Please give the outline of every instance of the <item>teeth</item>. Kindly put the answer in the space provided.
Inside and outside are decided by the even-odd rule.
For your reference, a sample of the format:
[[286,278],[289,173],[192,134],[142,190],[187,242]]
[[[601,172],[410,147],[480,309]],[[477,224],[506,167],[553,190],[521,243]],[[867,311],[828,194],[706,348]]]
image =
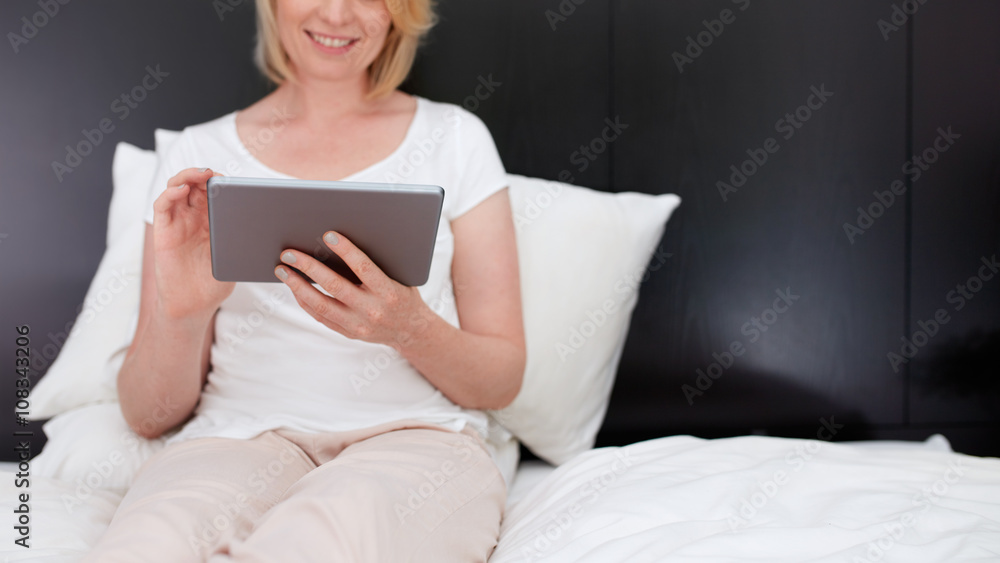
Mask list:
[[316,42],[328,47],[334,48],[338,48],[346,46],[352,42],[352,39],[335,39],[310,33],[310,35]]

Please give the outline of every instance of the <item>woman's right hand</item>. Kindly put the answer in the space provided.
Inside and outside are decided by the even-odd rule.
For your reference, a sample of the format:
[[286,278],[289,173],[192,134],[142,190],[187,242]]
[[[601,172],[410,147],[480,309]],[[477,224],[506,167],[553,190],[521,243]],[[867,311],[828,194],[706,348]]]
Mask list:
[[208,169],[189,168],[182,171],[168,181],[168,188],[154,201],[153,243],[158,312],[171,319],[209,319],[235,287],[235,282],[221,282],[213,278],[209,229],[207,180],[217,174]]

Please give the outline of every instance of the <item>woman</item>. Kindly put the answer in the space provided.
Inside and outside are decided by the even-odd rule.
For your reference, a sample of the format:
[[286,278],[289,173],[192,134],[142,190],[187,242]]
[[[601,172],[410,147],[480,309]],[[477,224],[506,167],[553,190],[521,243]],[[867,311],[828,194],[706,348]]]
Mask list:
[[[258,0],[258,64],[279,86],[251,107],[186,129],[161,159],[148,210],[139,326],[117,380],[122,410],[132,428],[151,439],[187,422],[143,468],[89,561],[486,561],[496,542],[507,488],[483,436],[496,429],[481,410],[509,405],[519,390],[525,361],[516,248],[502,165],[484,124],[463,109],[406,95],[396,89],[408,73],[419,40],[433,22],[430,0]],[[322,237],[327,249],[343,258],[363,283],[355,286],[304,252],[284,250],[274,273],[281,284],[237,284],[215,281],[211,272],[206,206],[206,181],[217,173],[245,176],[435,184],[445,187],[446,195],[429,283],[419,289],[402,286],[390,279],[344,236],[331,230]],[[316,288],[286,263],[318,282]]]

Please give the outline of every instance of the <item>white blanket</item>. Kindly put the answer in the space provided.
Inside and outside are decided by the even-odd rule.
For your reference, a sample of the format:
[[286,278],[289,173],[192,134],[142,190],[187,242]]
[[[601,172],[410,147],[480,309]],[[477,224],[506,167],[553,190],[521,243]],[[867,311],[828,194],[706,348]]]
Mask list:
[[[682,436],[590,451],[553,470],[535,466],[523,467],[514,484],[499,543],[490,563],[540,561],[637,562],[792,561],[845,562],[1000,561],[1000,459],[968,457],[928,446],[917,448],[869,447],[800,440],[758,437],[705,440]],[[76,484],[35,477],[31,482],[31,550],[14,545],[17,533],[10,524],[0,527],[0,554],[7,561],[35,560],[51,563],[76,561],[103,532],[120,497],[108,492],[91,493]],[[0,511],[12,520],[18,491],[10,473],[0,474]]]
[[[77,561],[95,544],[108,525],[121,498],[118,494],[89,488],[81,485],[42,477],[30,477],[28,488],[17,488],[13,473],[0,472],[0,512],[9,520],[0,525],[0,554],[3,558],[4,563],[29,560],[41,563],[68,563]],[[29,498],[29,529],[28,548],[15,544],[22,536],[14,527],[14,510],[20,506],[18,495],[28,492]]]
[[734,561],[911,562],[1000,561],[1000,460],[924,449],[873,448],[813,441],[758,437],[705,440],[683,436],[588,452],[557,469],[507,510],[499,545],[490,563],[522,561],[660,561],[681,562]]

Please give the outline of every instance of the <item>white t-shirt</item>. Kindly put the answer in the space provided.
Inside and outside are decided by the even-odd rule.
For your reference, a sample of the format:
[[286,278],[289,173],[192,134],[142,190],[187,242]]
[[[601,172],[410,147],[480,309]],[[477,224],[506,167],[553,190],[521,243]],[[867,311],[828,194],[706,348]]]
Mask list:
[[[469,424],[495,446],[509,441],[510,435],[481,411],[461,408],[447,398],[391,347],[349,339],[321,324],[300,308],[286,284],[277,283],[237,283],[234,292],[222,304],[215,321],[215,338],[211,350],[211,369],[193,419],[170,442],[202,437],[250,438],[268,430],[281,428],[309,432],[346,431],[403,419],[416,419],[459,431]],[[505,172],[490,133],[479,118],[460,107],[417,97],[417,111],[402,144],[387,158],[341,180],[438,185],[446,191],[428,282],[418,290],[429,306],[453,326],[460,326],[450,278],[454,244],[450,223],[507,185]],[[164,153],[150,191],[145,221],[152,224],[152,203],[166,187],[167,179],[186,167],[205,167],[230,176],[292,178],[265,166],[252,155],[237,134],[235,112],[205,123],[188,127]],[[262,144],[270,140],[267,131],[255,139]],[[274,128],[282,126],[276,116]],[[510,468],[501,468],[507,477]]]

